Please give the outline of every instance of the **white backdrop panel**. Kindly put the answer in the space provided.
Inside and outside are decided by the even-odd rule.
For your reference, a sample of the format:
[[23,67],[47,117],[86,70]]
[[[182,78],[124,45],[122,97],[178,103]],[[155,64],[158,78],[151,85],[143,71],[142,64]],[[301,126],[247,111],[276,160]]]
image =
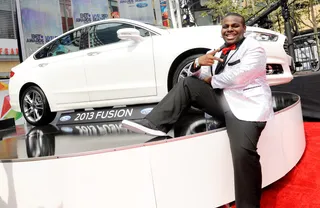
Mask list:
[[[233,171],[229,141],[225,130],[214,132],[208,132],[163,142],[149,143],[144,147],[138,147],[96,154],[93,152],[83,156],[44,160],[25,162],[0,163],[0,208],[85,208],[89,207],[100,208],[110,207],[115,208],[192,208],[196,207],[211,208],[230,202],[234,200]],[[289,172],[301,158],[305,148],[305,136],[300,103],[277,114],[273,120],[269,122],[261,137],[258,147],[258,151],[261,156],[263,179],[263,187],[276,181]]]
[[18,207],[21,208],[58,208],[62,207],[73,208],[86,208],[90,207],[99,208],[104,208],[108,207],[117,208],[156,208],[148,155],[145,148],[129,149],[129,150],[77,157],[28,162],[14,163],[6,163],[0,164],[0,196],[6,204],[9,198],[16,199],[17,207],[12,203],[8,205],[8,208]]
[[284,154],[287,160],[288,167],[292,167],[296,165],[300,159],[299,155],[300,157],[304,152],[306,145],[306,140],[304,139],[299,139],[301,138],[305,138],[305,134],[303,120],[301,107],[301,103],[299,102],[296,107],[294,107],[291,111],[291,113],[285,113],[281,115],[287,120],[285,120],[283,125],[285,130],[283,133],[283,140]]
[[[178,207],[191,208],[197,207],[206,208],[216,207],[229,202],[234,201],[233,174],[233,170],[228,137],[225,131],[219,131],[188,139],[150,146],[151,164],[157,202],[157,208],[174,208]],[[260,159],[262,168],[263,182],[262,186],[264,187],[278,180],[288,173],[295,165],[301,157],[305,148],[305,140],[301,108],[300,104],[287,109],[276,115],[274,119],[269,122],[263,132],[258,145],[258,151],[261,157]],[[292,144],[288,144],[288,139]]]
[[150,146],[150,151],[153,177],[157,202],[157,208],[178,208],[176,207],[190,208],[199,207],[204,208],[208,207],[212,208],[221,205],[227,201],[231,201],[234,197],[233,192],[233,172],[229,141],[225,130],[219,132],[195,137],[188,139]]

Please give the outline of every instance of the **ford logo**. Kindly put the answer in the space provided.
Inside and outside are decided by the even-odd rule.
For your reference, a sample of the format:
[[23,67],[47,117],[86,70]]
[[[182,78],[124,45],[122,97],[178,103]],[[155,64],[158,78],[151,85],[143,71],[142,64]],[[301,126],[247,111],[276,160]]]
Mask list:
[[74,130],[70,127],[62,127],[61,130],[66,133],[72,133],[73,131]]
[[148,6],[148,4],[146,3],[138,3],[136,6],[139,8],[143,8]]
[[62,122],[67,121],[71,119],[71,116],[67,115],[62,117],[61,116],[60,121],[64,121]]
[[152,110],[154,108],[147,108],[145,109],[144,109],[140,111],[141,113],[141,114],[145,115],[149,114]]

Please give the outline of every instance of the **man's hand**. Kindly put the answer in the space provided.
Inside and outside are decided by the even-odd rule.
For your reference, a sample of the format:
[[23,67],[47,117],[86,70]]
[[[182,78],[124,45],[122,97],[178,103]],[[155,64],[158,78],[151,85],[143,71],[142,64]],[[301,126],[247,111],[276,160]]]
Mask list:
[[212,76],[208,76],[210,77],[206,77],[203,79],[206,83],[211,85]]
[[215,54],[219,51],[221,50],[219,49],[217,49],[213,51],[202,56],[200,56],[198,60],[199,60],[199,64],[202,66],[209,66],[213,65],[215,60],[222,62],[223,62],[223,59],[216,57],[215,58]]

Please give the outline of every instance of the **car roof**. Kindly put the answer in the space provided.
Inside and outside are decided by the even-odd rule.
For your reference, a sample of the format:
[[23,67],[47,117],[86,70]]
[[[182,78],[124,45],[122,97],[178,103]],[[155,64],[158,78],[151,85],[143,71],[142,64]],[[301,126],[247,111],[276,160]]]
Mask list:
[[[133,20],[122,18],[115,18],[113,19],[108,19],[96,21],[82,25],[66,32],[60,35],[48,42],[43,45],[33,53],[33,54],[29,56],[32,57],[40,51],[45,47],[47,46],[58,39],[66,35],[85,28],[88,27],[100,24],[107,23],[126,23],[138,26],[149,30],[161,35],[165,33],[166,31],[165,29],[161,29],[160,26],[149,23],[145,23],[140,21]],[[279,33],[274,31],[257,27],[247,26],[247,29],[252,31],[261,32],[266,32],[268,33],[280,35]],[[216,27],[221,25],[209,25],[203,27],[210,27],[214,26]]]
[[85,28],[88,27],[100,24],[107,23],[127,23],[145,28],[159,34],[161,34],[165,31],[164,30],[157,27],[157,25],[155,25],[148,23],[141,22],[139,21],[122,18],[116,18],[114,19],[108,19],[96,21],[89,23],[85,24],[70,30],[61,34],[55,38],[48,42],[43,45],[33,53],[30,57],[32,57],[40,51],[45,47],[47,46],[58,39],[66,35]]

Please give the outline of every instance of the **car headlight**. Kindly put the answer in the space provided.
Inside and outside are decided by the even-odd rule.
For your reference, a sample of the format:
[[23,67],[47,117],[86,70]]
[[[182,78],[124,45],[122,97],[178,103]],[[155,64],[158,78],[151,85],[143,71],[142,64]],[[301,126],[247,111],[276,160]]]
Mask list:
[[263,32],[252,31],[248,32],[244,35],[248,37],[249,36],[254,38],[259,41],[269,41],[276,42],[278,39],[278,35],[273,34],[264,32]]

